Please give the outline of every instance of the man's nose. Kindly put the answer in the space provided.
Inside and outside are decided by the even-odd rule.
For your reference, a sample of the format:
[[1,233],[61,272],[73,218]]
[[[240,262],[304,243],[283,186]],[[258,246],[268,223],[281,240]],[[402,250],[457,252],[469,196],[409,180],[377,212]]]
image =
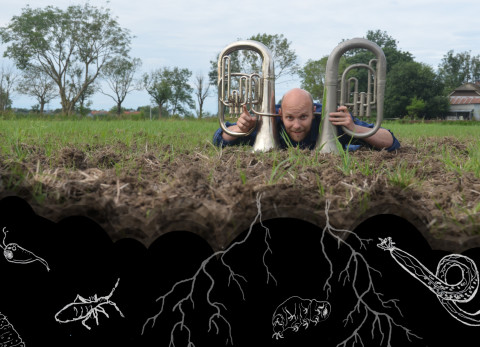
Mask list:
[[297,129],[300,128],[301,128],[301,124],[299,120],[297,119],[296,118],[293,122],[293,128]]

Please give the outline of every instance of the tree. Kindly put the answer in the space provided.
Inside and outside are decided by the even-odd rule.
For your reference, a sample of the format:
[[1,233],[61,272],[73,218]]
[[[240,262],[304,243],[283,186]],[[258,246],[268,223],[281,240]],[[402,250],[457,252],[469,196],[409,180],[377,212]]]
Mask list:
[[[411,53],[402,51],[398,49],[397,42],[394,38],[388,35],[386,31],[376,30],[368,30],[365,38],[370,41],[376,43],[384,52],[387,62],[387,74],[392,67],[401,62],[412,62],[413,60]],[[355,49],[345,54],[348,64],[363,63],[368,63],[370,59],[375,58],[374,54],[369,51],[361,49]]]
[[[298,70],[297,56],[294,50],[290,48],[291,44],[282,34],[269,35],[264,33],[251,36],[248,40],[254,40],[263,43],[271,51],[275,66],[275,79],[278,79],[283,76],[297,74]],[[232,71],[248,73],[262,71],[260,66],[261,60],[259,55],[250,51],[243,51],[231,53],[232,59]],[[217,84],[218,64],[218,55],[216,60],[210,62],[211,67],[210,69],[209,76],[210,84],[215,85]]]
[[75,111],[83,115],[87,115],[90,111],[90,107],[93,103],[92,100],[88,100],[98,91],[99,87],[97,81],[93,82],[95,83],[89,85],[80,95],[80,96],[77,101],[73,106]]
[[411,103],[406,108],[407,114],[413,118],[425,117],[424,116],[424,112],[426,108],[426,106],[425,102],[421,99],[418,99],[415,95],[412,100],[411,98]]
[[67,99],[71,99],[75,95],[79,96],[72,102],[71,106],[72,110],[76,111],[84,115],[88,113],[88,106],[90,106],[92,102],[87,100],[91,97],[97,92],[98,88],[97,80],[87,86],[86,88],[82,89],[83,71],[81,67],[75,66],[70,69],[66,75],[66,79],[65,88]]
[[303,68],[299,69],[298,73],[300,78],[301,83],[301,87],[309,92],[315,100],[323,100],[324,85],[325,81],[326,63],[328,59],[328,56],[324,56],[324,57],[318,60],[313,60],[309,59],[306,63]]
[[2,64],[0,71],[0,111],[4,111],[11,106],[11,92],[13,91],[17,81],[19,74],[15,71],[14,67],[9,65],[5,66]]
[[[68,114],[73,113],[74,106],[85,93],[88,87],[92,85],[106,63],[116,56],[124,56],[128,53],[131,37],[128,30],[121,28],[108,9],[93,7],[87,2],[84,6],[73,5],[64,10],[51,6],[41,9],[23,8],[20,16],[14,16],[8,26],[0,28],[0,37],[3,42],[8,44],[4,55],[14,60],[18,68],[24,70],[30,67],[34,67],[41,70],[52,78],[58,87],[63,113]],[[74,81],[80,83],[73,86]],[[81,79],[72,78],[81,76]]]
[[151,97],[153,102],[155,102],[158,107],[159,115],[159,119],[163,118],[162,117],[162,109],[165,104],[169,101],[173,93],[169,82],[165,76],[165,69],[160,69],[153,71],[149,74],[145,73],[143,76],[143,83],[144,87],[148,93]]
[[172,69],[165,69],[166,77],[170,84],[172,89],[172,93],[171,97],[169,101],[172,108],[172,116],[178,113],[185,114],[186,110],[185,106],[188,106],[188,108],[194,108],[194,102],[191,93],[193,92],[193,88],[189,85],[188,81],[192,74],[191,70],[185,69],[179,69],[177,66]]
[[199,107],[198,118],[202,118],[203,116],[203,105],[205,100],[209,93],[210,84],[206,83],[205,79],[203,75],[197,75],[195,78],[195,83],[194,81],[195,89],[195,96],[196,96]]
[[[300,78],[301,83],[301,87],[311,93],[312,97],[316,100],[323,100],[325,78],[326,68],[327,61],[329,56],[325,56],[318,60],[308,60],[304,66],[304,67],[298,70],[298,74]],[[346,61],[344,57],[341,57],[339,64],[339,69],[338,73],[340,74],[344,71],[347,66]]]
[[140,88],[139,84],[134,83],[134,75],[141,65],[141,60],[138,58],[130,59],[123,57],[116,57],[106,64],[103,70],[103,76],[109,88],[114,93],[107,93],[101,90],[102,93],[112,98],[116,104],[116,111],[117,115],[120,115],[122,111],[122,105],[128,93],[134,90],[139,90]]
[[38,104],[38,111],[43,114],[45,105],[53,99],[58,95],[58,90],[56,85],[52,79],[42,70],[36,68],[32,66],[32,67],[25,69],[20,82],[18,83],[17,90],[19,93],[31,96],[37,100]]
[[[247,40],[252,40],[260,42],[270,49],[275,63],[275,78],[278,79],[283,76],[288,75],[294,76],[298,71],[297,56],[294,50],[290,48],[291,43],[281,34],[270,35],[265,33],[252,36]],[[244,65],[250,65],[253,71],[259,71],[261,68],[261,63],[260,58],[257,54],[253,54],[248,50],[244,56]]]
[[391,117],[403,116],[407,114],[407,107],[412,105],[415,99],[421,100],[425,103],[424,114],[425,118],[430,118],[439,116],[445,113],[448,109],[448,105],[442,97],[443,84],[431,67],[425,64],[416,62],[403,62],[395,65],[390,72],[386,81],[385,104],[385,114]]
[[166,67],[153,71],[149,74],[144,74],[143,79],[143,83],[144,87],[158,106],[159,110],[159,118],[162,118],[162,108],[168,104],[169,104],[173,115],[178,112],[185,113],[185,103],[191,108],[194,103],[191,94],[193,90],[188,83],[188,80],[192,73],[187,69],[179,69],[177,66],[172,69]]
[[438,73],[440,77],[445,85],[445,94],[449,94],[456,88],[465,83],[474,82],[480,80],[480,55],[471,57],[471,52],[463,52],[455,54],[453,50],[451,50],[446,53],[438,67]]

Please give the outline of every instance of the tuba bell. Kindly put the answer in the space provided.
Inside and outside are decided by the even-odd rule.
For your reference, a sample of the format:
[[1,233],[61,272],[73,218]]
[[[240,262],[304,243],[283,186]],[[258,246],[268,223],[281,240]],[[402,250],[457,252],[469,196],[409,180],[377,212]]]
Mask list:
[[[225,133],[235,137],[240,137],[250,135],[256,128],[257,132],[256,140],[253,147],[253,151],[267,151],[273,148],[278,148],[278,134],[275,124],[274,116],[278,116],[275,112],[275,86],[274,63],[271,52],[266,46],[259,42],[251,40],[244,40],[232,43],[224,48],[219,56],[218,63],[218,115],[220,126]],[[231,71],[231,59],[230,55],[234,52],[241,50],[249,50],[258,53],[262,59],[262,71],[249,74],[245,73]],[[242,113],[244,104],[247,106],[248,111],[257,115],[257,123],[248,133],[229,131],[225,124],[225,113],[227,108],[229,113],[238,116]]]
[[[383,119],[383,111],[386,76],[386,58],[381,48],[373,42],[362,38],[356,38],[340,43],[332,52],[327,61],[324,94],[322,106],[322,112],[321,131],[316,146],[322,153],[339,153],[336,145],[337,137],[337,131],[336,126],[332,125],[328,118],[329,113],[336,111],[338,105],[353,106],[353,111],[355,116],[364,115],[370,116],[371,109],[376,106],[377,115],[375,126],[369,131],[365,133],[355,133],[344,127],[341,127],[345,133],[359,139],[371,136],[377,132]],[[346,51],[357,48],[363,48],[369,50],[376,55],[376,59],[370,60],[369,65],[363,64],[355,64],[348,67],[343,74],[339,83],[338,78],[338,70],[340,58]],[[358,93],[358,80],[355,78],[346,79],[347,73],[355,68],[364,68],[368,70],[368,83],[367,92]],[[349,97],[352,81],[354,84],[355,90],[353,94],[353,100],[351,103]],[[337,102],[337,91],[340,82],[340,100]],[[373,94],[371,90],[373,84]]]

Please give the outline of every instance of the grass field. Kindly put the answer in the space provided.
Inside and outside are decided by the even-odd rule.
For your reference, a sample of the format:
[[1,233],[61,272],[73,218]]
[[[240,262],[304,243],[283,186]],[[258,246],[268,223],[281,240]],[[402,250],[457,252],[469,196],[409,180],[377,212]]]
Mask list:
[[[54,219],[64,218],[66,213],[92,214],[94,210],[106,211],[101,223],[108,224],[114,238],[133,235],[148,243],[151,237],[159,233],[157,223],[174,228],[175,218],[166,215],[180,208],[192,211],[193,217],[182,220],[196,220],[197,228],[220,230],[242,228],[246,222],[238,222],[240,213],[255,214],[254,193],[265,193],[265,205],[277,209],[270,216],[290,214],[315,222],[321,219],[325,199],[332,201],[331,219],[341,227],[351,227],[353,222],[376,212],[387,212],[395,205],[400,214],[416,214],[412,218],[433,235],[444,238],[461,238],[480,233],[480,122],[416,123],[385,122],[381,125],[391,130],[401,142],[402,148],[395,153],[365,150],[337,155],[294,149],[252,154],[249,148],[242,147],[219,149],[211,144],[212,134],[218,127],[218,120],[163,120],[159,121],[71,119],[51,120],[22,118],[0,120],[0,170],[2,177],[1,196],[18,195],[32,204],[39,215]],[[341,217],[346,213],[354,213],[350,222]],[[283,206],[284,212],[278,212],[277,206]]]

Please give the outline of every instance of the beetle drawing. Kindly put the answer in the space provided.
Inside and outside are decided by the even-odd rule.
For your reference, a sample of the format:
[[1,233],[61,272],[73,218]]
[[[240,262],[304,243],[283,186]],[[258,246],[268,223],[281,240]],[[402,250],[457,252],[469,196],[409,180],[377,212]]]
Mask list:
[[87,319],[94,318],[98,326],[99,325],[98,318],[99,313],[103,313],[108,319],[109,317],[103,306],[106,305],[110,305],[114,306],[121,316],[124,318],[123,314],[114,302],[110,300],[110,299],[118,285],[120,279],[119,277],[116,283],[109,295],[98,298],[96,294],[93,297],[86,299],[77,294],[77,296],[73,302],[67,305],[58,312],[55,316],[56,321],[60,323],[67,323],[81,320],[83,325],[89,330],[91,329],[86,323]]

